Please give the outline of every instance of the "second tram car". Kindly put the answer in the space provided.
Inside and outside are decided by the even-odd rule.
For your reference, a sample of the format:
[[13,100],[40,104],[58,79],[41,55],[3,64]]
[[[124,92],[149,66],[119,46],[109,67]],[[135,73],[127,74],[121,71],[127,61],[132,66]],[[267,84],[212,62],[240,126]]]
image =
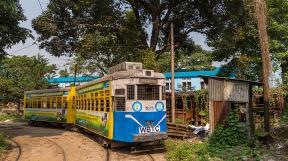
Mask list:
[[53,89],[30,91],[25,92],[24,105],[25,119],[32,121],[43,121],[64,123],[77,125],[103,137],[109,144],[113,142],[134,143],[141,143],[162,140],[167,138],[166,115],[166,102],[164,98],[165,86],[165,79],[163,74],[155,72],[152,70],[146,70],[142,68],[142,63],[129,62],[125,62],[109,69],[109,75],[103,77],[99,79],[74,87],[58,89]]

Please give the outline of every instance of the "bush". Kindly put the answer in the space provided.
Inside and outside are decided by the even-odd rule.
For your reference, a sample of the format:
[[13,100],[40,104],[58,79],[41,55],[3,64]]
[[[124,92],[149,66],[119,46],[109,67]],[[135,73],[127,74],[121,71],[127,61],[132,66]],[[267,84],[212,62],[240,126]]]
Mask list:
[[167,155],[167,160],[172,161],[207,161],[209,160],[208,145],[207,143],[198,143],[194,144],[186,143],[178,144],[173,141],[174,140],[168,139],[170,140],[166,141],[166,148],[168,152]]
[[247,128],[245,124],[246,123],[239,123],[238,109],[235,110],[232,110],[227,117],[223,124],[218,126],[213,133],[209,139],[209,143],[212,147],[219,148],[235,146],[240,145],[247,145],[248,143],[247,132]]
[[287,107],[285,107],[283,112],[280,118],[280,123],[283,127],[283,125],[287,125],[288,123],[288,105],[285,106]]
[[9,149],[10,147],[10,145],[8,141],[7,142],[7,137],[2,133],[0,133],[0,159],[1,157],[5,151]]
[[10,114],[0,113],[0,122],[8,120],[15,121],[19,121],[23,120],[22,116],[17,114]]
[[189,160],[198,161],[204,161],[208,160],[219,161],[230,160],[228,161],[249,160],[253,161],[260,160],[260,155],[259,148],[253,149],[249,148],[248,145],[249,141],[247,137],[247,129],[244,123],[239,123],[238,110],[232,110],[228,115],[225,121],[223,121],[223,124],[218,126],[208,140],[203,143],[194,143],[180,142],[176,140],[168,139],[165,143],[167,151],[168,151],[166,156],[167,160],[176,161],[191,161]]

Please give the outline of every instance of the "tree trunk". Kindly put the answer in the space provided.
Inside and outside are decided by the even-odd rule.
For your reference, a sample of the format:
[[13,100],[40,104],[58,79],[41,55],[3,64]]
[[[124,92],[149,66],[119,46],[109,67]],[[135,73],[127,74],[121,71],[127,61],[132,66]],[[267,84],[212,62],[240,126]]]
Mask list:
[[157,43],[158,41],[160,28],[159,27],[160,23],[159,25],[159,18],[157,13],[153,13],[152,16],[152,31],[150,43],[150,47],[154,52],[156,49]]
[[264,128],[266,132],[270,132],[269,109],[269,75],[271,63],[269,52],[268,40],[266,24],[266,13],[267,9],[265,0],[255,0],[255,11],[257,19],[258,28],[260,43],[261,49],[262,55],[261,53],[262,61],[262,71],[263,75],[262,77],[264,86],[263,87],[264,107]]
[[[287,78],[285,78],[285,75],[288,71],[288,64],[286,63],[282,63],[281,65],[281,69],[282,75],[281,73],[282,82],[283,84],[287,84],[288,82]],[[287,62],[287,61],[288,60],[284,61]]]

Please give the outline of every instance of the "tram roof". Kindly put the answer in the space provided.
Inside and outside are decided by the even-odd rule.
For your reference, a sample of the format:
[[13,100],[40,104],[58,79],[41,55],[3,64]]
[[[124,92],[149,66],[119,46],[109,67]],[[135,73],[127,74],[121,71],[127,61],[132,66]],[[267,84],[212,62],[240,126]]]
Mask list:
[[32,94],[41,93],[45,93],[60,92],[65,92],[69,90],[69,87],[64,87],[66,88],[60,88],[48,89],[34,90],[30,91],[26,91],[23,93],[28,94]]
[[75,81],[76,82],[87,82],[100,78],[99,76],[82,76],[80,77],[65,77],[51,78],[47,79],[49,83],[70,83]]

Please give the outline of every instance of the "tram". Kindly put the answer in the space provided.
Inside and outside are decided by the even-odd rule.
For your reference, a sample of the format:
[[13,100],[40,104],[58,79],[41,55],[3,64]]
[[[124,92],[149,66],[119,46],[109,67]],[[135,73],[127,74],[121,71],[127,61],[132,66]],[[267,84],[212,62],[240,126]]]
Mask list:
[[167,138],[166,115],[166,102],[164,98],[165,86],[165,78],[163,74],[148,70],[143,69],[142,63],[132,62],[124,62],[109,69],[109,74],[101,78],[75,87],[27,91],[25,92],[24,101],[24,115],[25,119],[31,122],[50,122],[71,125],[75,125],[83,128],[103,137],[109,145],[113,142],[124,143],[143,143],[163,140]]

